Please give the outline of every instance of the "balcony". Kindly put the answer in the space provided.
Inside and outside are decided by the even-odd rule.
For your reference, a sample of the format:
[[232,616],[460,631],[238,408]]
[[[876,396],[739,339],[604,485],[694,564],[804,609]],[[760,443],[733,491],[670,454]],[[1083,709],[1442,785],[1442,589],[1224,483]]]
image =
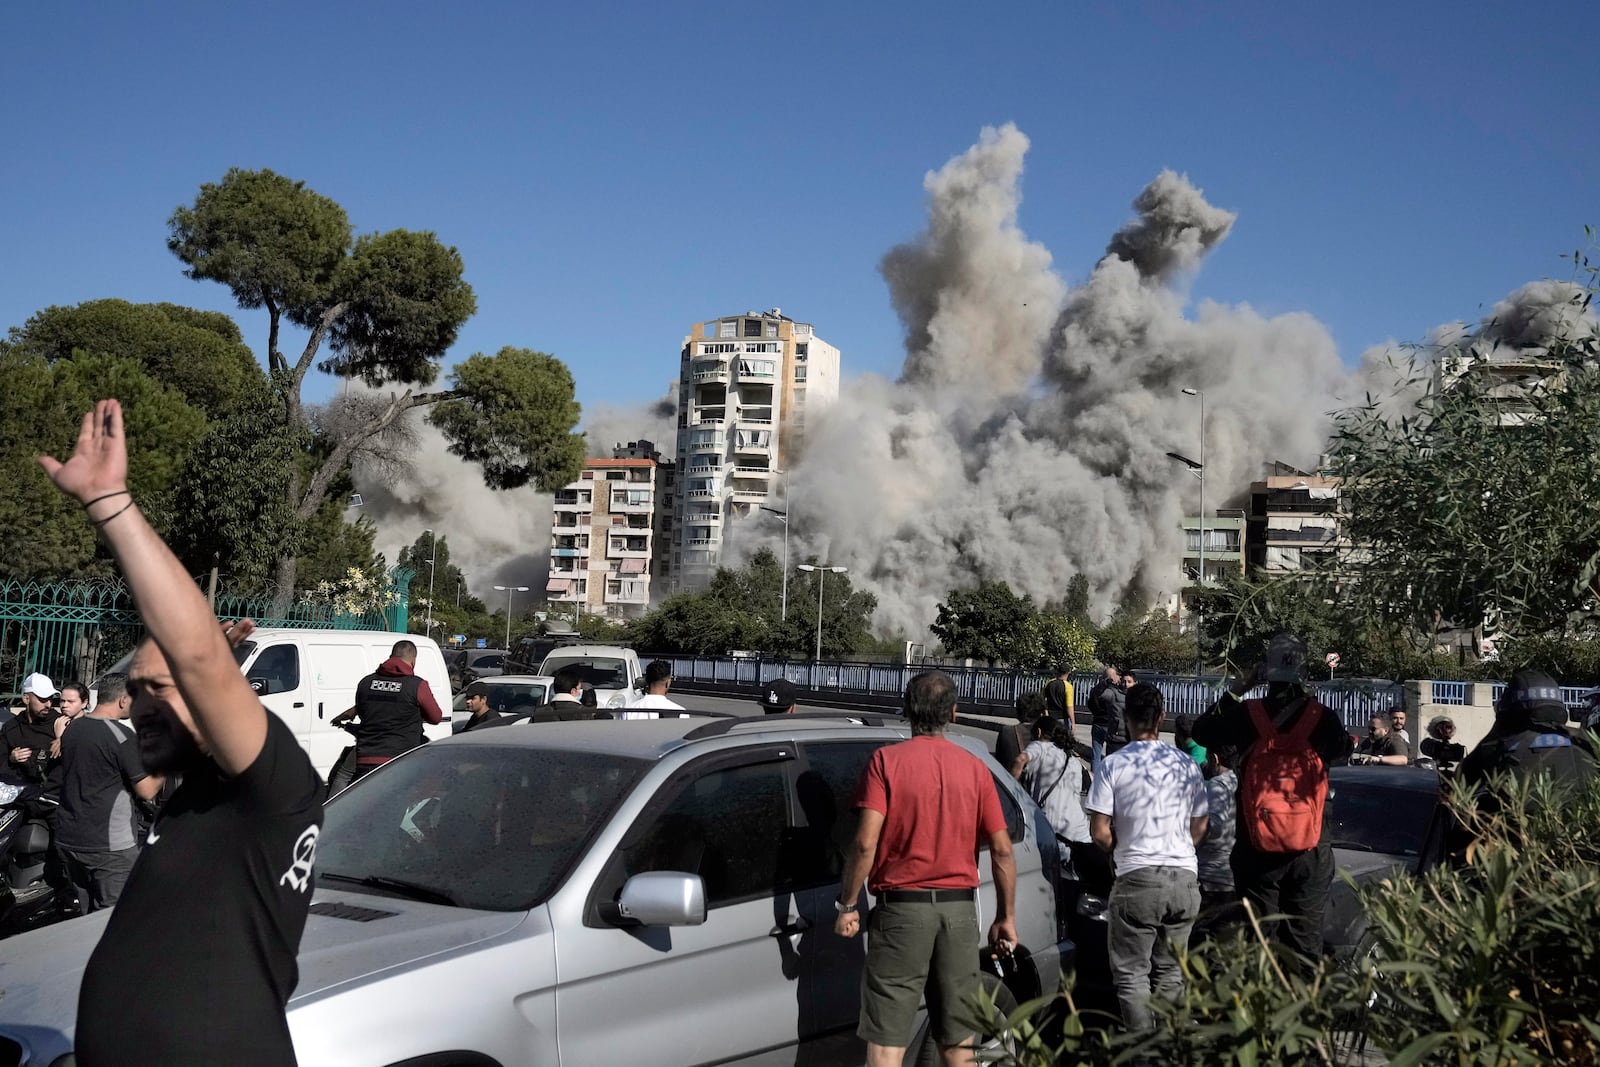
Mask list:
[[683,521],[684,525],[705,525],[709,524],[720,525],[723,521],[723,515],[720,511],[693,511],[685,513]]
[[714,364],[704,363],[691,364],[690,379],[695,382],[728,382],[730,377],[730,368],[728,364],[719,362]]
[[708,435],[692,435],[687,450],[692,453],[715,453],[720,454],[727,446],[727,437],[720,433]]
[[570,535],[575,534],[587,533],[590,525],[590,518],[587,514],[580,517],[575,514],[565,514],[557,512],[554,517],[552,529],[553,533]]
[[761,466],[749,466],[739,465],[734,469],[737,476],[743,478],[757,478],[764,479],[769,478],[774,472],[771,467]]
[[551,552],[552,558],[573,558],[586,557],[588,553],[588,549],[582,549],[574,547],[552,547]]
[[646,492],[631,492],[626,494],[618,493],[611,496],[610,507],[611,513],[647,513],[654,510],[654,503],[653,494]]
[[720,412],[714,416],[710,415],[703,416],[696,419],[693,424],[696,427],[722,427],[727,421]]
[[605,602],[609,604],[647,604],[649,600],[648,582],[643,581],[621,583],[609,582],[605,592]]
[[770,382],[776,380],[776,362],[771,360],[741,360],[739,364],[739,377],[741,381],[765,381]]
[[648,559],[652,554],[648,539],[643,537],[638,539],[612,539],[608,545],[607,558],[612,559]]
[[768,490],[761,487],[734,486],[730,491],[730,498],[737,502],[761,503],[767,500],[769,496]]
[[685,491],[686,498],[693,500],[705,500],[716,499],[720,493],[715,487],[702,487],[698,488],[692,487]]
[[715,547],[719,542],[719,538],[703,538],[690,538],[686,540],[685,544],[690,547],[699,548]]

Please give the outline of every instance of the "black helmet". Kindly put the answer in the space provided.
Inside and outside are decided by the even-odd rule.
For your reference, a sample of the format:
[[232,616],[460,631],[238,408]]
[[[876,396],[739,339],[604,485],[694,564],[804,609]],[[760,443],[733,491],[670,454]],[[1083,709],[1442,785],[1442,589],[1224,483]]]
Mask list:
[[1509,725],[1537,725],[1547,727],[1562,727],[1568,720],[1568,709],[1563,701],[1558,683],[1550,675],[1537,671],[1522,671],[1513,676],[1496,706],[1496,720]]

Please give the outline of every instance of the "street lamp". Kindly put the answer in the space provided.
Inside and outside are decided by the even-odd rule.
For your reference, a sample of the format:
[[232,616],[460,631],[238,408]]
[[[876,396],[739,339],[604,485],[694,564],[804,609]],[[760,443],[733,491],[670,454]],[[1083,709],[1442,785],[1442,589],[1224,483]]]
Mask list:
[[458,571],[458,579],[456,600],[455,602],[458,610],[460,606],[460,599],[462,590],[464,583],[464,572]]
[[818,617],[815,662],[821,662],[823,588],[825,584],[825,577],[827,573],[846,573],[848,569],[844,566],[812,565],[801,564],[796,569],[807,572],[815,572],[819,573],[818,596]]
[[434,589],[435,560],[436,554],[436,534],[431,528],[424,531],[429,535],[429,554],[430,558],[426,560],[430,568],[430,580],[428,596],[426,622],[427,632],[431,633]]
[[1200,501],[1199,582],[1202,597],[1197,602],[1195,627],[1197,647],[1197,678],[1203,676],[1203,657],[1200,627],[1203,620],[1203,594],[1205,582],[1205,548],[1206,544],[1204,470],[1207,460],[1206,431],[1204,413],[1204,391],[1199,389],[1187,387],[1180,390],[1184,395],[1196,397],[1199,403],[1199,435],[1201,447],[1200,464],[1185,461],[1195,473],[1200,483]]
[[784,543],[783,572],[780,621],[786,621],[787,599],[787,585],[789,566],[789,520],[787,510],[781,510],[764,505],[760,505],[760,510],[769,512],[777,516],[784,526]]
[[514,591],[529,591],[530,587],[522,586],[506,586],[496,585],[492,588],[498,591],[504,591],[508,593],[505,649],[509,652],[510,648],[511,624],[512,595]]

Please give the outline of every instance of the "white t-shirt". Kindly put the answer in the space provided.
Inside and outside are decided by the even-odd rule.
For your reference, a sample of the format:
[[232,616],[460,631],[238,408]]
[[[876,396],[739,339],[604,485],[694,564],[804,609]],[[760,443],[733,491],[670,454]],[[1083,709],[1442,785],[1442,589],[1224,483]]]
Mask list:
[[636,701],[617,713],[617,718],[625,720],[634,719],[653,719],[661,717],[660,711],[667,710],[684,711],[683,707],[662,694],[645,694]]
[[1085,806],[1088,811],[1110,816],[1115,839],[1115,858],[1118,874],[1146,867],[1177,867],[1197,872],[1196,850],[1190,832],[1190,820],[1209,814],[1204,778],[1191,756],[1165,741],[1137,741],[1106,758],[1099,774],[1095,777]]
[[1024,750],[1029,759],[1023,768],[1021,780],[1036,801],[1044,797],[1041,806],[1054,832],[1066,840],[1086,843],[1091,840],[1087,817],[1080,803],[1083,769],[1081,761],[1075,756],[1068,756],[1058,745],[1037,739]]

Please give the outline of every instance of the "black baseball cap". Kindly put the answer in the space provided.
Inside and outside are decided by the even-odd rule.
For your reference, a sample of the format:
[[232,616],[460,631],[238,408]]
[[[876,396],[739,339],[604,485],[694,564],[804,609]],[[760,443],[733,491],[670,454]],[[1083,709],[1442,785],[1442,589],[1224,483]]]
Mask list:
[[764,682],[758,700],[768,714],[777,714],[785,712],[797,703],[798,691],[797,687],[785,678],[779,677]]

